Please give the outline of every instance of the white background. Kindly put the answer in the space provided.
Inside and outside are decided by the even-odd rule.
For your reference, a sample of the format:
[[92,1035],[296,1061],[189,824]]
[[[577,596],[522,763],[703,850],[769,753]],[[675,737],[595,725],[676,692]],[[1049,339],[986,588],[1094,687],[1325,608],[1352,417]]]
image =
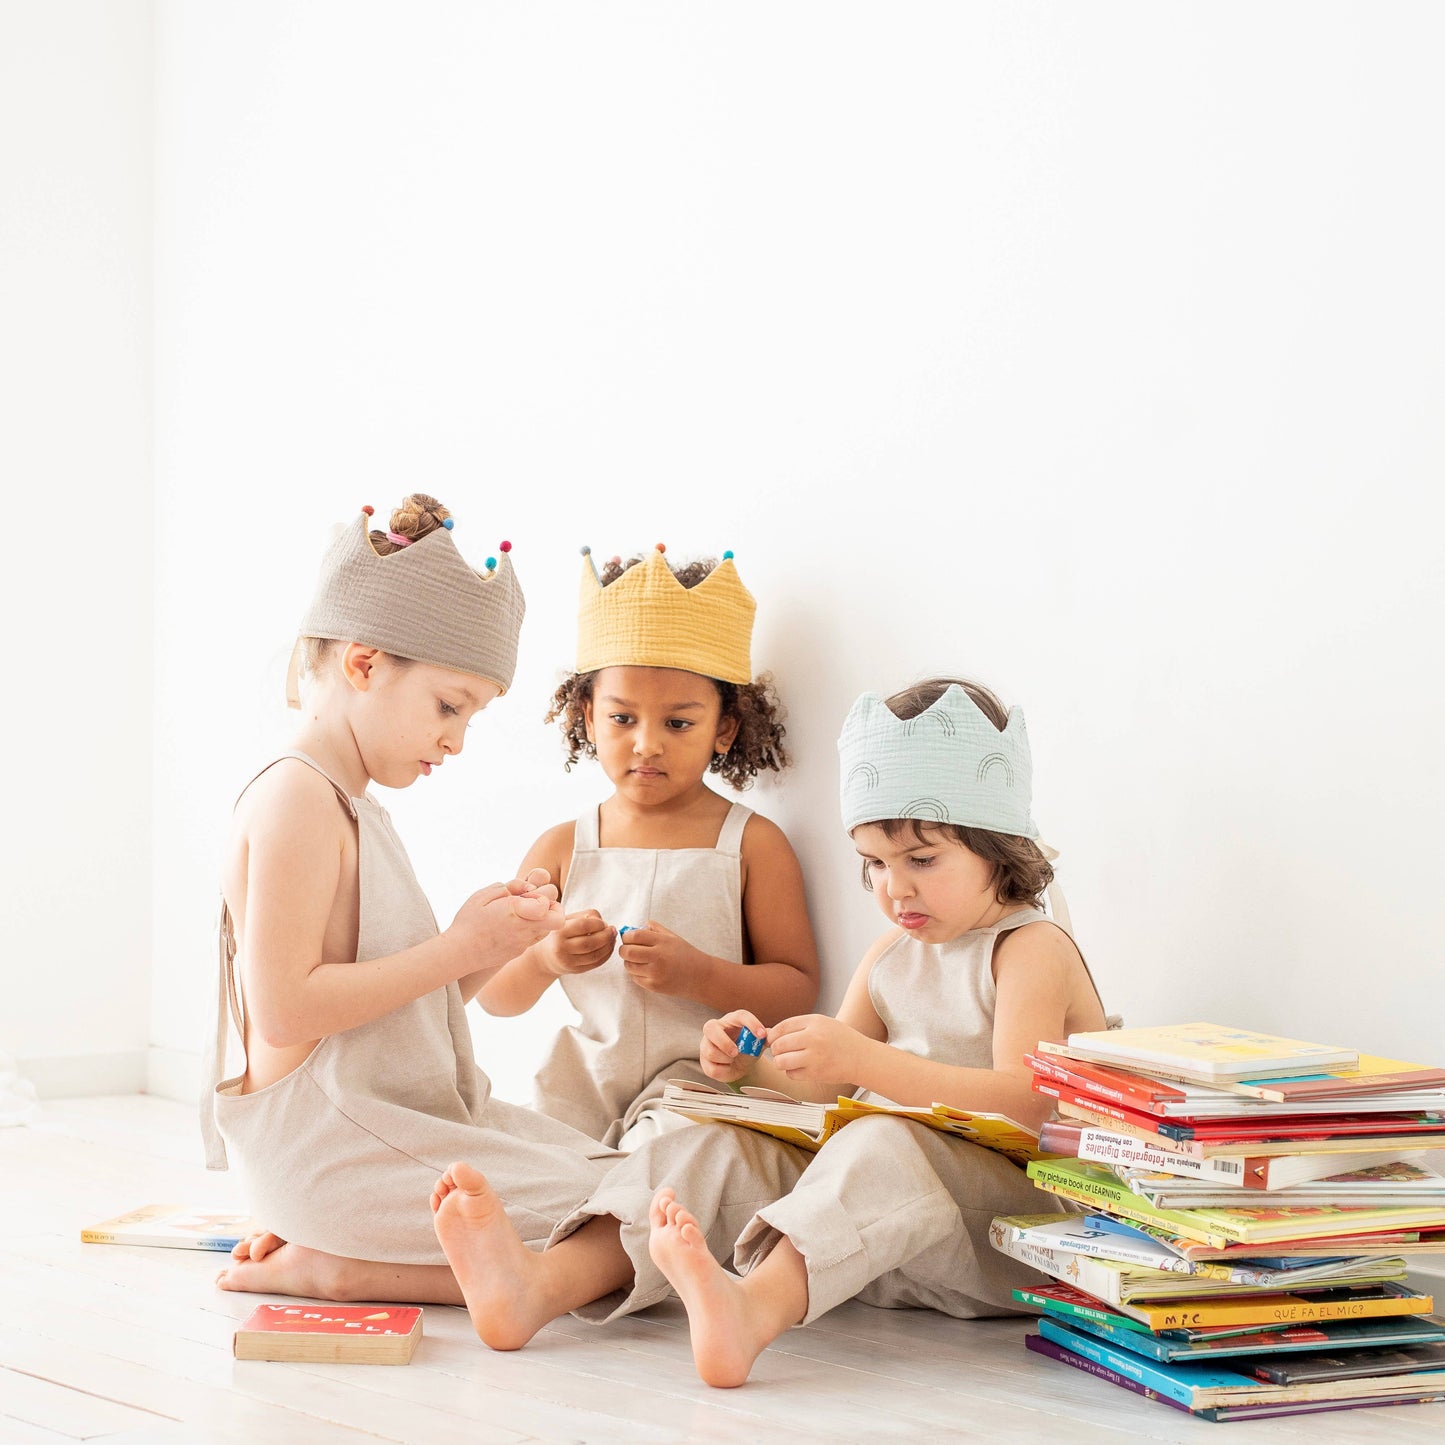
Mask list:
[[[476,722],[465,756],[388,804],[443,923],[471,888],[512,871],[536,833],[603,796],[595,764],[568,774],[542,711],[572,652],[580,543],[604,555],[666,543],[675,559],[731,548],[759,606],[754,663],[776,675],[798,764],[746,796],[787,830],[804,863],[830,1008],[881,919],[862,890],[836,815],[836,731],[852,698],[947,670],[981,679],[1029,714],[1038,816],[1107,1003],[1135,1024],[1206,1018],[1441,1063],[1441,510],[1445,220],[1439,183],[1441,10],[1429,4],[1128,5],[0,3],[0,404],[4,409],[7,822],[0,1043],[52,1090],[129,1077],[181,1095],[192,1089],[213,991],[217,862],[233,796],[285,736],[284,661],[332,525],[417,487],[441,495],[475,564],[507,537],[530,604],[514,691]],[[481,1058],[504,1095],[522,1098],[551,1016],[476,1023]]]

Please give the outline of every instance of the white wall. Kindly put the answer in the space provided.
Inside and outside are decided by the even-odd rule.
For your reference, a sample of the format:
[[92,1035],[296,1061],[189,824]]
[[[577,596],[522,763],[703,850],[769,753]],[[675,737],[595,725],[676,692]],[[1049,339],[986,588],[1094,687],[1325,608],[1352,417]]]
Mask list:
[[0,615],[6,628],[0,747],[5,762],[4,827],[0,832],[0,1045],[46,1093],[141,1087],[150,1032],[151,724],[152,707],[151,268],[152,13],[148,3],[71,0],[46,5],[0,0],[0,473],[4,562],[0,569]]
[[[1027,707],[1036,751],[1036,813],[1056,846],[1081,939],[1111,1004],[1135,1022],[1212,1016],[1420,1059],[1439,1060],[1440,574],[1442,222],[1434,145],[1445,117],[1432,67],[1445,24],[1432,6],[550,6],[163,3],[156,9],[153,1084],[190,1088],[212,990],[216,864],[231,798],[288,725],[279,701],[285,656],[329,528],[359,505],[430,487],[458,512],[458,541],[477,558],[507,535],[531,603],[517,684],[444,774],[388,801],[444,920],[473,885],[509,871],[537,831],[600,796],[595,769],[566,776],[540,712],[571,651],[578,544],[607,553],[666,541],[674,555],[732,547],[760,605],[756,659],[777,674],[800,763],[787,781],[749,795],[788,829],[806,866],[832,1003],[877,920],[836,825],[834,736],[855,693],[958,669]],[[145,768],[133,766],[144,705],[140,536],[96,557],[125,674],[30,722],[65,761],[62,793],[25,773],[51,852],[13,837],[23,957],[63,955],[67,1008],[22,992],[21,1028],[129,1047],[144,992]],[[135,420],[102,363],[144,337],[144,318],[100,282],[81,345],[50,371],[6,348],[31,424],[53,415],[73,482],[140,478],[140,441],[105,431]],[[538,1027],[486,1021],[476,1029],[501,1093],[523,1096]],[[107,171],[146,220],[144,146]],[[107,48],[140,96],[124,114],[141,126],[147,57]],[[32,244],[54,294],[87,270]],[[75,679],[73,652],[50,667],[27,650],[26,678]],[[74,427],[66,394],[76,364],[87,427]],[[24,116],[51,115],[51,91],[32,86]],[[46,453],[34,439],[19,471],[34,475]],[[76,82],[92,115],[104,87]],[[97,166],[79,193],[106,194]]]

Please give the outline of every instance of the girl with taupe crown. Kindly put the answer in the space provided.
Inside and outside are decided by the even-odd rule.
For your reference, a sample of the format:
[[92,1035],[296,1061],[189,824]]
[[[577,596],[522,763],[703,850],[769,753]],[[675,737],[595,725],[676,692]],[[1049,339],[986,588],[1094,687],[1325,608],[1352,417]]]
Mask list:
[[[434,1233],[427,1200],[437,1173],[456,1157],[475,1159],[496,1180],[507,1216],[521,1237],[540,1244],[620,1157],[554,1120],[490,1097],[490,1081],[475,1065],[464,1005],[497,967],[564,924],[555,889],[541,871],[475,892],[440,932],[399,839],[367,784],[406,788],[462,751],[467,721],[507,689],[513,676],[524,601],[504,542],[482,572],[472,570],[453,543],[451,515],[434,498],[417,495],[392,514],[389,530],[368,532],[367,506],[329,550],[294,656],[309,678],[293,748],[267,764],[241,791],[224,857],[216,1032],[202,1117],[209,1167],[226,1168],[228,1151],[246,1176],[247,1208],[267,1232],[242,1241],[218,1282],[224,1289],[341,1298],[462,1304],[462,1295]],[[232,1023],[241,1043],[240,1071],[221,1078]],[[287,692],[300,704],[295,665]]]
[[645,558],[613,559],[598,573],[584,548],[576,670],[558,687],[547,721],[560,718],[571,766],[582,754],[599,760],[615,791],[600,806],[545,832],[526,853],[521,873],[543,868],[562,890],[565,925],[539,938],[484,984],[478,998],[489,1013],[511,1016],[531,1008],[555,982],[581,1016],[555,1037],[535,1081],[537,1109],[626,1152],[685,1119],[659,1107],[668,1078],[704,1079],[698,1060],[703,1024],[721,1010],[741,1006],[770,1023],[812,1008],[818,993],[818,964],[798,860],[779,827],[707,786],[709,772],[742,789],[761,771],[787,765],[778,706],[767,679],[753,680],[749,643],[756,603],[738,578],[731,554],[673,569],[660,545]]

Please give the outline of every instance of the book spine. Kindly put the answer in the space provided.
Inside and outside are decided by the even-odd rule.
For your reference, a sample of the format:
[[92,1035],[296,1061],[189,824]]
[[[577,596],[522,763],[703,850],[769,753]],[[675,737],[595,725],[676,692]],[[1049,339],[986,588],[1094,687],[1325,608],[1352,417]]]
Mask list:
[[1155,1305],[1142,1301],[1135,1307],[1155,1332],[1175,1329],[1209,1327],[1220,1325],[1297,1323],[1431,1313],[1433,1300],[1416,1296],[1377,1299],[1366,1302],[1355,1300],[1326,1301],[1291,1295],[1281,1298],[1232,1303],[1216,1300],[1192,1304],[1176,1302]]
[[1108,1304],[1120,1305],[1119,1274],[1089,1256],[1064,1252],[1011,1237],[1007,1231],[996,1228],[996,1223],[989,1228],[991,1241],[996,1249],[1059,1281],[1069,1284]]
[[[1133,1244],[1122,1234],[1100,1231],[1098,1238],[1087,1238],[1076,1235],[1049,1247],[1064,1253],[1078,1254],[1180,1274],[1190,1275],[1202,1272],[1195,1265],[1181,1257],[1162,1255],[1156,1250],[1149,1250],[1147,1246]],[[1028,1236],[1016,1225],[1014,1237],[1027,1240]]]
[[1152,1112],[1161,1101],[1185,1098],[1182,1092],[1161,1086],[1151,1087],[1142,1081],[1136,1085],[1126,1078],[1100,1072],[1078,1064],[1067,1067],[1060,1061],[1046,1055],[1026,1054],[1024,1058],[1036,1075],[1078,1091],[1127,1107]]
[[1156,1210],[1141,1198],[1125,1190],[1126,1198],[1118,1199],[1104,1192],[1095,1192],[1091,1184],[1083,1187],[1075,1183],[1035,1177],[1036,1186],[1089,1208],[1099,1208],[1103,1199],[1105,1212],[1141,1223],[1165,1225],[1172,1232],[1214,1248],[1223,1249],[1234,1240],[1230,1237],[1190,1220],[1182,1220],[1175,1215]]
[[1157,1366],[1144,1358],[1115,1348],[1101,1341],[1043,1318],[1038,1326],[1042,1335],[1065,1349],[1083,1356],[1129,1380],[1133,1380],[1188,1408],[1194,1403],[1194,1389],[1171,1378]]
[[1171,1154],[1201,1159],[1206,1156],[1202,1145],[1178,1141],[1161,1136],[1152,1126],[1155,1121],[1147,1120],[1136,1121],[1115,1118],[1084,1104],[1061,1100],[1057,1111],[1067,1119],[1111,1133],[1122,1133]]
[[1176,1175],[1250,1187],[1246,1161],[1236,1158],[1198,1159],[1161,1148],[1129,1135],[1084,1126],[1080,1136],[1078,1158],[1120,1166],[1142,1166]]
[[1103,1365],[1092,1359],[1038,1335],[1025,1337],[1026,1348],[1048,1358],[1052,1358],[1113,1384],[1186,1413],[1196,1414],[1189,1406]]
[[1072,1301],[1056,1299],[1035,1293],[1026,1289],[1016,1288],[1011,1291],[1014,1299],[1049,1314],[1084,1320],[1102,1327],[1123,1329],[1153,1336],[1148,1326],[1142,1322],[1126,1320]]

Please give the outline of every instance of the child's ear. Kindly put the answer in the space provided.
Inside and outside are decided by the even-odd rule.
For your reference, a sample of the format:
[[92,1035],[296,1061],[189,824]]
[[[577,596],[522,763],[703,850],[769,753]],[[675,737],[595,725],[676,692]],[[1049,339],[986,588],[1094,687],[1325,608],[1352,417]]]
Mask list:
[[740,727],[740,718],[735,714],[724,714],[720,720],[714,743],[714,752],[719,755],[725,755],[731,748],[735,740]]
[[380,649],[352,642],[348,644],[343,652],[341,664],[343,676],[348,684],[360,692],[368,691],[374,680],[377,661],[381,654]]
[[593,699],[589,697],[583,702],[583,715],[585,734],[587,741],[595,745],[596,742],[593,723]]

